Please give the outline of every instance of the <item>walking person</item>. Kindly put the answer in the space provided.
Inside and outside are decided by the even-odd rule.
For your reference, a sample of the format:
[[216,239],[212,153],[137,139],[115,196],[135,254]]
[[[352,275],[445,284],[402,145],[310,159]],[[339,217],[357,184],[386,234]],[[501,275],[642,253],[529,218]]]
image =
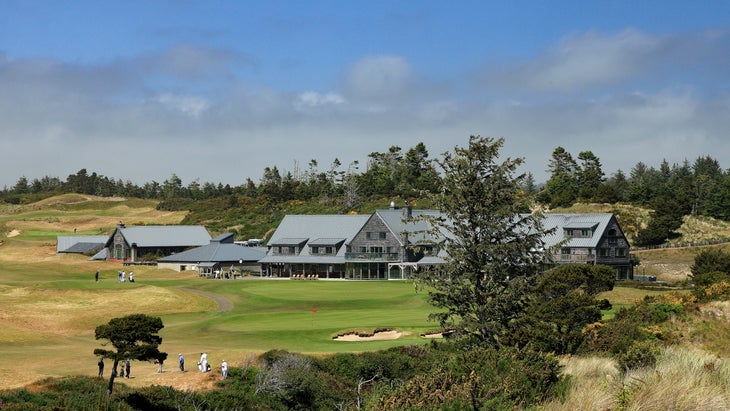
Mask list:
[[134,282],[133,272],[130,272],[129,277],[129,282],[132,283]]
[[96,271],[95,276],[95,282],[97,282],[98,284],[99,278],[99,271]]
[[200,368],[201,372],[205,372],[208,371],[208,364],[207,357],[207,353],[201,353],[200,362]]
[[179,353],[179,368],[181,372],[184,372],[184,357],[182,353]]
[[99,359],[98,366],[98,375],[100,378],[103,377],[104,364],[103,357]]
[[131,364],[129,359],[127,359],[126,362],[126,378],[128,379],[130,378],[130,374]]
[[228,372],[228,365],[226,361],[224,360],[223,359],[221,366],[222,375],[222,379],[224,380],[227,378]]
[[125,372],[124,364],[123,360],[119,367],[120,369],[119,375],[121,379],[125,377]]

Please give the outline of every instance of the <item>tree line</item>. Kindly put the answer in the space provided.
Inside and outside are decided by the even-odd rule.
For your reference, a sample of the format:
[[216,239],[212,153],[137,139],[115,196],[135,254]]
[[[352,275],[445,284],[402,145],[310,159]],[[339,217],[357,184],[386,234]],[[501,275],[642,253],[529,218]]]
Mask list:
[[[431,158],[425,144],[421,142],[407,150],[392,145],[387,151],[370,153],[363,169],[357,160],[344,166],[336,157],[328,167],[321,167],[316,159],[310,160],[305,170],[284,171],[275,166],[265,167],[257,183],[249,177],[239,186],[195,180],[185,185],[175,173],[162,182],[153,181],[138,185],[129,180],[115,179],[82,169],[64,179],[48,176],[30,181],[23,175],[14,186],[0,191],[0,198],[8,203],[19,203],[24,196],[41,196],[67,193],[144,198],[170,202],[186,202],[236,196],[262,199],[275,204],[293,200],[304,201],[336,201],[344,212],[358,208],[363,202],[373,198],[401,198],[407,200],[430,198],[443,189],[443,175],[435,168],[438,160]],[[716,159],[706,156],[671,164],[665,160],[656,167],[639,162],[627,173],[620,169],[607,177],[600,160],[592,151],[582,151],[575,157],[562,147],[556,147],[547,166],[549,177],[545,183],[536,183],[533,174],[527,173],[522,183],[523,189],[535,201],[550,208],[569,207],[577,202],[628,203],[652,209],[653,214],[650,225],[639,233],[636,245],[660,244],[674,237],[685,215],[699,215],[730,221],[730,170],[724,170]]]

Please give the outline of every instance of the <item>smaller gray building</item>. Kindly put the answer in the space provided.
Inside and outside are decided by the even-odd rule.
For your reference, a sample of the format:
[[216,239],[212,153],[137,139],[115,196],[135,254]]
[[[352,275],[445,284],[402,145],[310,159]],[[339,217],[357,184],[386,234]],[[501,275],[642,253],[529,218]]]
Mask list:
[[245,246],[234,243],[234,235],[230,233],[224,233],[210,240],[209,244],[170,255],[157,260],[157,268],[166,268],[178,271],[196,270],[200,276],[213,277],[227,277],[232,278],[234,274],[248,273],[259,275],[262,269],[258,261],[266,255],[266,248]]
[[76,236],[57,236],[57,253],[60,254],[65,253],[88,254],[95,253],[104,248],[105,244],[109,237],[105,235],[99,236],[85,236],[80,235]]
[[105,247],[108,251],[108,260],[126,263],[138,263],[142,261],[150,261],[150,256],[166,256],[181,252],[190,248],[202,246],[208,244],[211,238],[205,227],[189,225],[151,226],[134,226],[128,227],[120,222],[106,242]]

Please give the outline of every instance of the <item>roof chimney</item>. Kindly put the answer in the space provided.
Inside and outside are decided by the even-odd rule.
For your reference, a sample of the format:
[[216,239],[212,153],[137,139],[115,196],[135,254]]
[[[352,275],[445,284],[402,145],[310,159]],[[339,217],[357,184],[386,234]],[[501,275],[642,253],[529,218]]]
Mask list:
[[403,219],[410,219],[412,216],[412,206],[407,204],[403,207]]

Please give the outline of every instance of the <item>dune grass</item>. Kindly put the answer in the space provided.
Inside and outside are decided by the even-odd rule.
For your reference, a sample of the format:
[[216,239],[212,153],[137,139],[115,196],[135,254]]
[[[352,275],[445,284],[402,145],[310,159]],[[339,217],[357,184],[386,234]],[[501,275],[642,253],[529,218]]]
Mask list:
[[544,411],[573,410],[724,410],[730,409],[730,365],[706,352],[689,348],[667,347],[661,353],[656,366],[631,370],[625,373],[620,372],[612,360],[594,357],[572,357],[564,360],[564,372],[571,376],[571,389],[564,401],[555,400],[539,408]]

